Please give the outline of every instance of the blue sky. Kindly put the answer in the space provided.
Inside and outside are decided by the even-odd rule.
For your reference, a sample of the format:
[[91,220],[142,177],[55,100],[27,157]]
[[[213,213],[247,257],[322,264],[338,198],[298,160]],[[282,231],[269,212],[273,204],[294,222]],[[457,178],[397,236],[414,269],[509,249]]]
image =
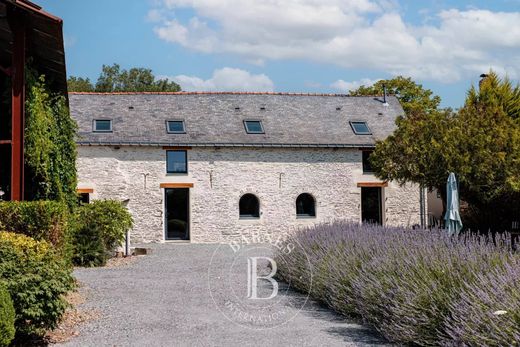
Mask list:
[[476,83],[480,74],[492,68],[516,81],[520,76],[520,0],[468,1],[440,0],[427,1],[407,0],[295,0],[290,2],[282,0],[66,0],[36,0],[44,9],[64,19],[64,31],[68,74],[96,79],[103,64],[119,63],[123,67],[150,67],[158,76],[166,76],[179,82],[184,90],[267,90],[301,92],[345,92],[360,85],[400,74],[411,77],[442,97],[444,106],[458,107],[463,103],[466,91],[472,83]]

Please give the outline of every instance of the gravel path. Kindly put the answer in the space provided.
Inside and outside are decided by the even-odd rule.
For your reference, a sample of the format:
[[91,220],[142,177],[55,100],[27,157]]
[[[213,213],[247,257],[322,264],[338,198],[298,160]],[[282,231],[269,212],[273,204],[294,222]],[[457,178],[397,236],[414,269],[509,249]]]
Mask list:
[[[227,267],[230,255],[223,248],[215,245],[177,244],[152,245],[152,253],[120,267],[76,270],[75,275],[82,284],[87,300],[80,308],[100,310],[101,317],[80,327],[78,336],[63,345],[68,346],[363,346],[384,345],[384,341],[371,331],[340,316],[292,291],[285,292],[275,304],[269,307],[269,311],[282,311],[292,318],[283,324],[266,329],[255,329],[227,319],[215,303],[222,303],[220,295],[227,296],[235,289],[210,295],[208,268]],[[237,287],[243,283],[238,280],[234,284],[235,275],[226,283]],[[301,311],[298,305],[304,303]]]

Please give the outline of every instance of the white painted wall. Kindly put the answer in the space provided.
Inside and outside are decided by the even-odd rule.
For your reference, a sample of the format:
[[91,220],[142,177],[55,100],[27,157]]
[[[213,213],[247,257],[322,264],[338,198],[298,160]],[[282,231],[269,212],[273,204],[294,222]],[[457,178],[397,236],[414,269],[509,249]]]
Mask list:
[[[188,151],[188,174],[166,174],[166,152],[160,147],[123,147],[116,149],[106,146],[79,146],[78,164],[79,188],[94,188],[92,199],[108,199],[129,200],[128,207],[134,217],[135,226],[132,232],[132,242],[160,242],[164,240],[164,190],[160,188],[160,183],[193,183],[190,193],[191,217],[191,242],[217,242],[228,241],[253,232],[276,235],[308,225],[336,220],[349,220],[360,221],[361,190],[356,183],[379,181],[372,175],[363,175],[361,150],[351,149],[214,148],[194,148]],[[419,188],[414,185],[401,186],[391,183],[384,190],[384,217],[386,225],[398,225],[411,226],[419,223]],[[238,207],[239,197],[248,192],[253,193],[260,199],[261,217],[257,220],[240,220]],[[298,195],[305,192],[312,194],[316,200],[316,219],[296,219],[295,202]],[[214,178],[210,186],[210,175]]]

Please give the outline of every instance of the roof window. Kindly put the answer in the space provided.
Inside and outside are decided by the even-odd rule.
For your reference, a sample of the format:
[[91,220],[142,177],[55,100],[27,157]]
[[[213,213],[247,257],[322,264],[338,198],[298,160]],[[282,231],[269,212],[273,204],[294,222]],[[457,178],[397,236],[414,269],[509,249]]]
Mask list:
[[362,121],[351,121],[350,124],[352,128],[354,133],[357,135],[371,135],[372,133],[369,128],[366,122]]
[[93,121],[93,131],[96,132],[112,132],[112,120],[106,119],[98,119]]
[[264,134],[264,130],[262,124],[262,122],[258,120],[245,120],[244,123],[245,129],[247,133],[252,134]]
[[171,134],[181,134],[186,132],[185,129],[184,121],[182,120],[172,120],[166,122],[167,128],[167,132]]

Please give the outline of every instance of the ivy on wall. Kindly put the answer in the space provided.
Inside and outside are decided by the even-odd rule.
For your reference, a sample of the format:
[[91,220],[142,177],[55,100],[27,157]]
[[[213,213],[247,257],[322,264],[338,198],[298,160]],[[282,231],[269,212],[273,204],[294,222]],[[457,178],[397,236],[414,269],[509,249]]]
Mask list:
[[32,180],[33,198],[39,200],[52,200],[65,202],[71,207],[77,203],[76,149],[75,140],[77,125],[70,115],[66,98],[62,95],[51,92],[47,86],[44,75],[39,75],[32,69],[26,68],[26,94],[25,155],[25,163]]

